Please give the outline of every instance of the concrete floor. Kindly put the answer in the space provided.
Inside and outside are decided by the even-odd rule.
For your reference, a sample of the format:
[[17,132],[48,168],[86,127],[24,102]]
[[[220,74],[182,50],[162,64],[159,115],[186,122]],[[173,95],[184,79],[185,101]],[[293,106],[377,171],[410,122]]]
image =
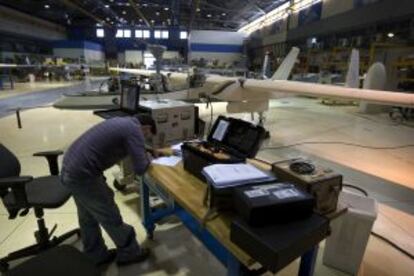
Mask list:
[[24,109],[38,107],[43,107],[49,105],[59,99],[63,95],[77,93],[81,91],[90,91],[97,90],[103,80],[107,79],[107,77],[91,77],[88,81],[48,82],[22,83],[16,83],[14,89],[0,90],[0,118],[7,115],[14,113],[16,109]]
[[[257,157],[272,161],[301,156],[311,158],[342,173],[346,181],[351,182],[365,189],[380,202],[379,214],[373,230],[385,236],[414,254],[414,236],[411,231],[414,225],[414,164],[412,159],[414,147],[394,150],[372,150],[335,144],[328,145],[314,144],[260,152]],[[272,101],[270,110],[267,114],[266,127],[271,131],[271,138],[264,147],[286,145],[307,141],[340,141],[375,146],[393,146],[413,143],[414,128],[408,126],[394,125],[384,115],[357,115],[355,107],[333,107],[320,105],[316,100],[299,98]],[[132,189],[125,193],[116,191],[116,201],[126,222],[135,227],[139,241],[148,245],[153,251],[153,255],[148,262],[119,269],[114,265],[109,266],[105,275],[225,275],[225,269],[191,234],[187,229],[174,219],[169,220],[158,226],[155,235],[155,241],[147,241],[139,216],[139,197]],[[32,156],[33,152],[50,149],[66,149],[70,143],[87,129],[101,120],[89,111],[67,111],[50,108],[26,110],[22,113],[23,129],[17,129],[14,116],[6,116],[0,119],[0,141],[15,152],[22,164],[22,174],[38,176],[48,174],[46,163]],[[407,257],[377,238],[371,236],[359,275],[411,275],[414,270],[414,262]],[[6,211],[0,207],[0,256],[34,242],[32,231],[35,227],[35,220],[32,214],[12,220],[8,220]],[[77,226],[77,218],[74,204],[72,200],[60,208],[46,213],[46,219],[49,225],[59,224],[56,234],[62,233]],[[315,275],[347,275],[343,273],[323,265],[321,260],[324,244],[322,243]],[[297,260],[277,275],[294,275],[299,267]],[[215,115],[225,112],[225,105],[217,102],[214,106]],[[210,111],[201,105],[201,115],[208,120]],[[109,183],[113,180],[114,167],[106,173]],[[235,116],[250,120],[250,114],[240,114]],[[110,247],[114,245],[105,233],[105,239]],[[80,246],[79,241],[75,241],[76,246]]]

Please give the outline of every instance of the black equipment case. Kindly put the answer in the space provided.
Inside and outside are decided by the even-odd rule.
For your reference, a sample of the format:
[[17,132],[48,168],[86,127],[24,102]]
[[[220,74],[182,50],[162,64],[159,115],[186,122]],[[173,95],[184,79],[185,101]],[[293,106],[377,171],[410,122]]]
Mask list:
[[329,235],[329,223],[328,219],[316,214],[307,218],[286,223],[263,227],[254,227],[250,226],[242,219],[238,218],[233,221],[231,225],[230,239],[254,259],[258,261],[264,268],[273,272],[278,271],[315,246]]
[[228,164],[245,162],[246,158],[253,158],[257,153],[265,137],[265,130],[264,128],[242,120],[234,118],[228,118],[220,115],[215,122],[212,129],[207,138],[207,141],[187,142],[182,145],[182,150],[184,169],[188,171],[205,182],[205,178],[201,172],[205,166],[215,164]]
[[239,214],[249,225],[256,226],[262,226],[280,223],[285,223],[291,221],[308,217],[312,214],[315,203],[314,198],[309,194],[299,189],[294,185],[290,183],[275,183],[271,184],[266,184],[252,185],[234,188],[234,197],[233,197],[235,208]]

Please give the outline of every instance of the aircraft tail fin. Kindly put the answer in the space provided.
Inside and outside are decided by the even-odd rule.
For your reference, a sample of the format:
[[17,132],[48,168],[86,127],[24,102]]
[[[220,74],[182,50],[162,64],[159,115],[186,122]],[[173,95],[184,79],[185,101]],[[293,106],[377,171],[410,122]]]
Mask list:
[[271,78],[273,80],[286,80],[288,79],[291,72],[296,61],[300,51],[298,47],[293,47],[289,53],[285,58],[279,67],[276,71]]
[[351,53],[350,59],[349,62],[348,73],[347,71],[345,86],[351,88],[359,88],[359,63],[360,59],[359,56],[359,52],[357,49],[353,49]]
[[377,62],[372,65],[371,66],[368,71],[364,80],[363,88],[365,89],[380,90],[384,90],[386,83],[386,71],[385,67],[382,63],[378,62]]

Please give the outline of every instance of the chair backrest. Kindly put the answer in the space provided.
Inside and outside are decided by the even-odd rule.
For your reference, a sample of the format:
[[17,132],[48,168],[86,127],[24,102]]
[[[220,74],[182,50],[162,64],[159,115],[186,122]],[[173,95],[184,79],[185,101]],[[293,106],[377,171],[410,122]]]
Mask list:
[[21,168],[20,163],[16,156],[2,144],[0,142],[0,178],[11,177],[20,175]]

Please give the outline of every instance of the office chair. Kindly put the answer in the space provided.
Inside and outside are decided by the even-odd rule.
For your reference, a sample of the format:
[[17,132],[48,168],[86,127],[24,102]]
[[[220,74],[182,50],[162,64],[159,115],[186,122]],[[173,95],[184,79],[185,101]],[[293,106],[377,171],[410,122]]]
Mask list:
[[17,215],[24,216],[28,214],[30,208],[34,208],[34,213],[37,219],[38,228],[35,232],[36,244],[27,247],[11,253],[0,259],[0,271],[5,272],[9,266],[8,262],[29,256],[37,254],[45,250],[56,246],[75,235],[80,236],[80,229],[73,230],[58,237],[52,236],[57,227],[56,223],[50,232],[45,224],[43,208],[54,209],[63,205],[70,197],[70,192],[63,187],[59,182],[59,177],[58,156],[62,154],[62,151],[37,152],[33,156],[41,156],[46,158],[49,164],[50,176],[46,176],[34,178],[31,176],[20,176],[20,163],[16,156],[2,144],[0,144],[0,197],[9,214],[9,219],[15,219]]
[[5,273],[5,276],[25,276],[29,275],[50,276],[98,276],[102,275],[100,269],[95,265],[91,259],[72,246],[66,245],[62,245],[48,250],[18,265]]

